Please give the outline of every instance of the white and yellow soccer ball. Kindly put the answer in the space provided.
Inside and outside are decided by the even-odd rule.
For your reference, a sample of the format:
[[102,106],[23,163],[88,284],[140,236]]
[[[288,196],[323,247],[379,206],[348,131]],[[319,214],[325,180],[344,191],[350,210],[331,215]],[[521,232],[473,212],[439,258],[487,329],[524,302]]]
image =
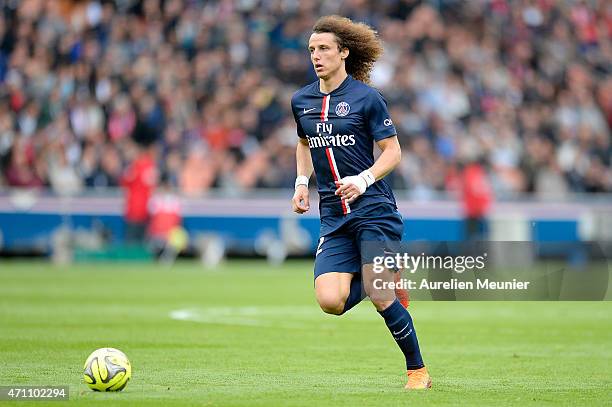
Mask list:
[[84,366],[84,381],[93,391],[120,391],[124,389],[131,377],[132,371],[131,364],[126,355],[119,350],[112,348],[101,348],[94,351],[87,359]]

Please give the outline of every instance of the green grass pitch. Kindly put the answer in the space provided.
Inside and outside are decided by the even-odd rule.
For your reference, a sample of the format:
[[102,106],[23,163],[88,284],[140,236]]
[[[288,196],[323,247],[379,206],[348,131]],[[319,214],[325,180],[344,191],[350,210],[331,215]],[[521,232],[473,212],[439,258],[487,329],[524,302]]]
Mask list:
[[[372,305],[364,302],[344,317],[323,315],[316,305],[313,293],[311,262],[294,260],[279,268],[270,268],[261,261],[231,261],[214,271],[204,271],[196,262],[181,262],[169,270],[157,265],[135,264],[91,264],[57,268],[43,262],[14,262],[0,261],[0,385],[70,385],[70,405],[99,405],[310,406],[331,405],[335,406],[522,405],[610,405],[612,398],[612,302],[414,302],[410,309],[416,325],[422,351],[434,380],[431,391],[404,392],[405,375],[402,355]],[[133,365],[133,378],[122,393],[94,393],[82,383],[82,365],[92,350],[107,346],[119,348],[127,354]],[[18,405],[59,405],[55,403],[31,402]]]

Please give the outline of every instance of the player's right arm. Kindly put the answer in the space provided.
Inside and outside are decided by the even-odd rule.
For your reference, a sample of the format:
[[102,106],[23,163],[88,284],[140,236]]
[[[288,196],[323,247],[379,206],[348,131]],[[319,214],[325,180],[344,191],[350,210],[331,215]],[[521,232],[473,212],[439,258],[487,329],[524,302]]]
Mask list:
[[309,210],[309,198],[308,181],[314,170],[308,142],[306,138],[299,138],[296,149],[297,175],[295,186],[295,192],[292,201],[293,211],[299,214],[303,214]]

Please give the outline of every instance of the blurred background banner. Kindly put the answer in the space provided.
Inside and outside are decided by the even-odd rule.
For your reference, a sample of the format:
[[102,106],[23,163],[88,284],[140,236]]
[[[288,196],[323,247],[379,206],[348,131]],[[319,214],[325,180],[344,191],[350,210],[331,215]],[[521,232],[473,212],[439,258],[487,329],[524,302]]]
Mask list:
[[[174,227],[181,226],[189,236],[189,242],[183,251],[188,255],[201,251],[205,241],[213,239],[230,254],[247,255],[271,255],[271,251],[278,250],[281,257],[310,255],[314,253],[319,235],[319,223],[316,199],[311,213],[301,216],[292,213],[286,203],[291,191],[253,191],[242,197],[228,197],[221,194],[197,198],[182,197],[165,203],[169,208],[156,208],[149,222],[149,234],[158,231],[163,241]],[[461,203],[450,200],[415,201],[408,199],[398,199],[398,207],[404,218],[405,226],[403,240],[408,241],[460,241],[471,240],[554,242],[600,242],[603,246],[612,241],[612,208],[606,196],[600,199],[582,200],[551,203],[528,200],[496,202],[482,221],[482,228],[474,233],[464,215]],[[124,218],[124,198],[120,190],[110,190],[103,194],[62,197],[24,192],[0,193],[0,228],[2,235],[1,250],[6,254],[48,254],[64,244],[74,248],[101,249],[109,245],[115,247],[138,243],[129,241],[126,235],[127,224]],[[558,245],[548,244],[543,252],[563,257],[566,253],[563,244]],[[151,235],[143,241],[155,240],[156,236]]]
[[212,266],[226,254],[261,255],[276,263],[292,255],[311,255],[316,247],[319,227],[316,210],[300,218],[289,212],[295,174],[296,129],[290,110],[290,98],[297,89],[315,80],[306,45],[312,27],[318,16],[335,13],[373,25],[384,41],[385,54],[373,69],[371,82],[387,100],[403,151],[402,164],[387,178],[395,190],[406,225],[404,240],[608,241],[612,239],[612,177],[610,131],[612,124],[612,9],[607,1],[484,1],[352,0],[340,1],[56,0],[0,0],[0,254],[50,254],[58,261],[101,258],[172,259],[181,253],[198,255]]

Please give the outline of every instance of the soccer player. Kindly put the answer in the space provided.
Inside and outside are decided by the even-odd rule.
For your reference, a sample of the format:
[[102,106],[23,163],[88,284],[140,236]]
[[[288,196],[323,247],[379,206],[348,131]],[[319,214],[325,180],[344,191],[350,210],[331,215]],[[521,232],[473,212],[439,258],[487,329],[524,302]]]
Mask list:
[[[341,315],[356,305],[368,294],[405,357],[408,376],[407,389],[431,388],[431,379],[424,365],[410,314],[397,298],[394,292],[374,292],[371,282],[372,264],[367,262],[362,265],[362,242],[400,241],[403,233],[403,220],[397,209],[393,193],[383,178],[397,166],[401,157],[400,145],[384,99],[378,91],[367,85],[373,64],[382,53],[382,45],[374,30],[368,26],[340,16],[324,16],[315,23],[308,45],[312,63],[319,80],[301,89],[293,96],[291,104],[299,138],[296,151],[297,175],[292,203],[294,212],[302,214],[309,210],[308,182],[311,175],[315,171],[320,199],[319,205],[321,221],[320,238],[316,253],[314,272],[316,298],[323,311],[330,314]],[[375,162],[373,154],[374,141],[383,151]]]

